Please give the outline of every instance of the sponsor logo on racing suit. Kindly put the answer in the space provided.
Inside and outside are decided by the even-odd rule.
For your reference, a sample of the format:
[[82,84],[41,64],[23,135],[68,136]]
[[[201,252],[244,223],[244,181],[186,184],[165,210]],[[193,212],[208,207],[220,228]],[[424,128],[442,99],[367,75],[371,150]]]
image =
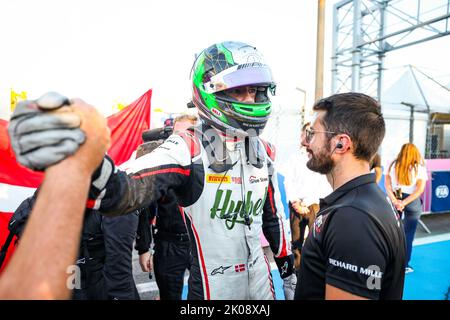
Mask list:
[[211,213],[210,217],[213,219],[217,217],[221,219],[226,219],[225,224],[228,230],[233,229],[236,223],[245,224],[245,215],[247,212],[250,216],[250,223],[254,221],[251,216],[259,216],[262,212],[267,194],[267,188],[266,186],[263,199],[258,199],[254,203],[251,198],[253,191],[247,191],[245,202],[246,207],[244,209],[242,200],[235,201],[231,199],[233,191],[231,190],[219,190],[217,191],[213,207],[210,211]]
[[227,266],[225,267],[221,266],[217,268],[213,270],[212,269],[211,276],[213,276],[217,274],[224,274],[224,270],[225,271],[231,267],[232,266]]
[[249,182],[252,184],[262,182],[267,182],[268,180],[269,179],[264,177],[258,178],[254,176],[250,176],[249,178]]
[[231,178],[229,175],[215,174],[207,174],[206,181],[208,183],[231,183]]

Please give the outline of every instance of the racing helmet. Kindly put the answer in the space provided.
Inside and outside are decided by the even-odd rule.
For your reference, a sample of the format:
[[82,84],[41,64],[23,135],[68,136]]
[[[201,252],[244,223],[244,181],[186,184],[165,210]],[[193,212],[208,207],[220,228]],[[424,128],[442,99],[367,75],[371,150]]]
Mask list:
[[[275,85],[270,68],[266,64],[260,52],[253,46],[240,42],[229,41],[212,45],[198,55],[193,65],[190,76],[192,87],[192,102],[198,109],[200,118],[210,125],[228,135],[243,136],[258,136],[264,128],[270,115],[272,107],[268,92],[275,96]],[[240,102],[226,94],[226,90],[242,86],[251,86],[256,88],[255,103]]]

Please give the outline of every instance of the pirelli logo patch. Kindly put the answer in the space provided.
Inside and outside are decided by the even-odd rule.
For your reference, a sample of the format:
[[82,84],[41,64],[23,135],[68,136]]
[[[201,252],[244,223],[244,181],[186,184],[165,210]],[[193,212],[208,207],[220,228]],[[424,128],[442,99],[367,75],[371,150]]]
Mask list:
[[227,175],[217,174],[207,174],[206,178],[206,182],[209,183],[231,183],[231,176]]

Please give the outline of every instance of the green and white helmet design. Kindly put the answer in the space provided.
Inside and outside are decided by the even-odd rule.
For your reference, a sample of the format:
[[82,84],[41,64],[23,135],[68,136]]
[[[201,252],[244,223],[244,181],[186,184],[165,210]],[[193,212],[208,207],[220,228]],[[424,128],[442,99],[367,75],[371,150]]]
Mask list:
[[[203,120],[217,129],[230,135],[245,136],[255,136],[260,134],[266,125],[271,112],[271,102],[267,91],[274,95],[276,86],[270,69],[265,63],[262,55],[253,46],[240,42],[229,41],[212,45],[200,53],[194,63],[191,73],[191,79],[193,91],[192,101],[199,111],[199,115]],[[254,103],[239,102],[224,93],[225,90],[243,86],[255,86],[257,91]]]

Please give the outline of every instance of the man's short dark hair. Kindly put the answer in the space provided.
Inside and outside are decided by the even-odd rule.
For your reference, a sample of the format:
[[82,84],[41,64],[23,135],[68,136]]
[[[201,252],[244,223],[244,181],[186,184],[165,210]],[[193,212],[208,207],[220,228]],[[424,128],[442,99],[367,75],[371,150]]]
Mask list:
[[325,130],[335,132],[339,134],[343,133],[349,135],[355,147],[354,154],[357,159],[365,160],[370,162],[372,158],[377,151],[385,135],[385,123],[381,111],[381,106],[376,100],[365,94],[352,92],[348,93],[336,94],[318,101],[313,108],[316,112],[322,110],[326,112],[322,120],[322,124],[325,128]]

